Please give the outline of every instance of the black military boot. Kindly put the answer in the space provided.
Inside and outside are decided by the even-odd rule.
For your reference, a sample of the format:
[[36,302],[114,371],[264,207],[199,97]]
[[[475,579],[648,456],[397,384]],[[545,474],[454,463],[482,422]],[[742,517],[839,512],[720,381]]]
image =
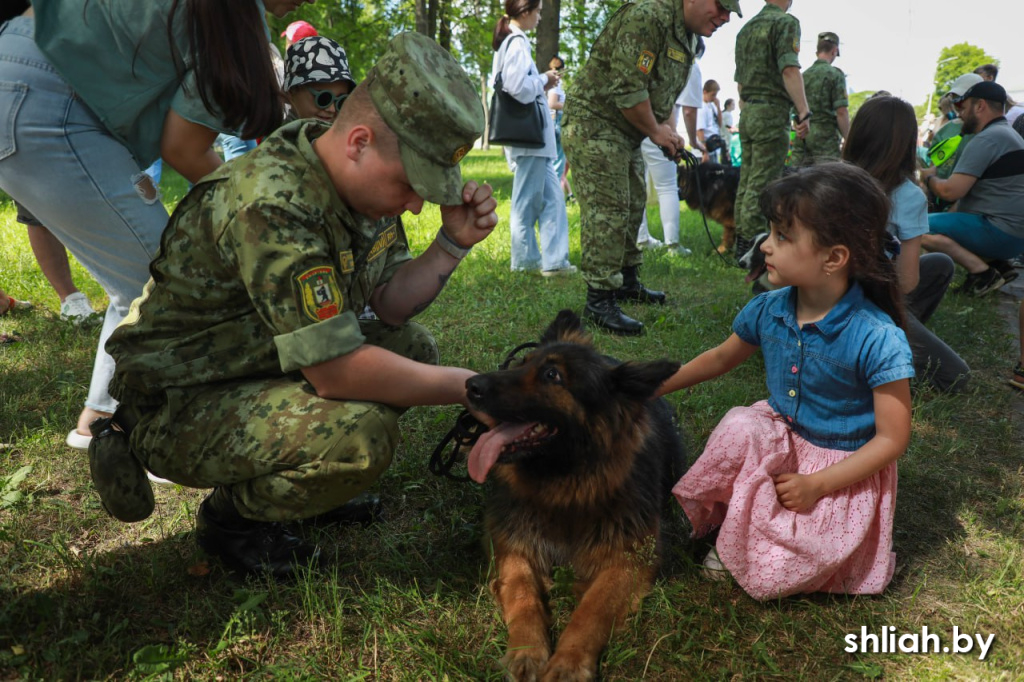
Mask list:
[[196,526],[196,540],[200,547],[207,553],[218,558],[231,570],[244,576],[252,574],[267,574],[278,580],[294,578],[297,567],[318,563],[320,550],[291,533],[284,524],[254,521],[241,516],[234,504],[227,488],[218,486],[201,504],[197,513]]
[[623,313],[616,302],[616,290],[600,290],[588,286],[587,301],[584,312],[584,317],[601,327],[615,334],[630,336],[636,336],[643,333],[643,324]]
[[631,301],[643,304],[656,304],[663,305],[666,301],[666,295],[663,291],[649,290],[640,283],[638,271],[639,266],[624,266],[622,270],[623,280],[623,286],[615,292],[616,299],[622,301]]
[[343,524],[367,526],[380,520],[383,516],[383,505],[378,494],[371,493],[363,493],[353,498],[341,506],[318,515],[301,520],[301,525],[322,526],[334,524]]

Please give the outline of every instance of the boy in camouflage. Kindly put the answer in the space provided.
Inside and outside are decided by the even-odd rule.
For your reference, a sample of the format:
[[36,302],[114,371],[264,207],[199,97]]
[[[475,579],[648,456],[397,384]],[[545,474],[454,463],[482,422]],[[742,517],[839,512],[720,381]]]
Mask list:
[[[154,473],[188,487],[214,487],[197,514],[197,541],[235,571],[290,576],[296,563],[316,561],[319,551],[279,524],[331,513],[368,488],[388,466],[399,439],[398,416],[411,405],[463,403],[470,370],[438,365],[438,350],[430,333],[410,319],[433,302],[469,248],[489,235],[497,221],[491,186],[462,181],[458,164],[484,129],[483,109],[468,77],[447,52],[421,34],[403,33],[392,40],[381,59],[349,97],[333,125],[307,119],[284,126],[247,155],[204,178],[179,205],[163,235],[161,253],[151,265],[152,279],[106,347],[118,364],[110,389],[121,404],[113,421],[129,435],[131,455]],[[432,245],[413,259],[399,215],[419,212],[426,200],[440,205],[442,225]],[[134,487],[99,476],[97,484],[106,505],[118,508],[118,494]],[[100,452],[90,453],[94,471],[111,470]],[[381,320],[356,319],[368,303]]]
[[843,71],[834,65],[834,61],[840,55],[838,35],[833,32],[823,32],[818,35],[815,62],[803,72],[804,86],[809,108],[816,113],[814,125],[805,138],[795,140],[790,165],[797,166],[838,160],[840,156],[840,143],[848,136],[850,125],[846,80]]

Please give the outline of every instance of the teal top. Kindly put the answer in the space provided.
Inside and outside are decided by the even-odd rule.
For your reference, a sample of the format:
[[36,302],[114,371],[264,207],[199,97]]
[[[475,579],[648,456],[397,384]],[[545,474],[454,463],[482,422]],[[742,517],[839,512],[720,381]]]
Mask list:
[[33,0],[36,43],[51,63],[115,138],[124,144],[143,168],[160,157],[160,141],[167,112],[172,109],[185,119],[221,132],[236,132],[225,128],[217,112],[208,111],[201,100],[195,83],[193,65],[188,60],[188,39],[185,27],[185,3],[180,1],[173,20],[173,38],[175,49],[185,68],[184,79],[179,79],[168,38],[167,26],[172,0]]

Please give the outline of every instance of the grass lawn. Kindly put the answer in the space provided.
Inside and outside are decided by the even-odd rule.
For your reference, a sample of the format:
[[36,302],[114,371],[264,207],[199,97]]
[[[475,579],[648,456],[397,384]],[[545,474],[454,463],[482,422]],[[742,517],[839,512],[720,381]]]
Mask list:
[[[201,555],[192,538],[194,512],[205,491],[157,485],[157,511],[145,522],[127,526],[105,515],[92,488],[86,455],[63,446],[85,398],[98,331],[61,322],[58,299],[39,271],[11,202],[0,194],[0,287],[37,305],[33,313],[0,318],[0,332],[17,331],[23,341],[0,347],[0,679],[322,679],[427,680],[502,679],[496,662],[504,652],[506,633],[487,587],[489,569],[481,544],[481,506],[486,488],[430,476],[426,460],[459,411],[455,407],[413,409],[403,419],[403,438],[394,462],[377,486],[386,503],[386,520],[366,528],[335,527],[314,531],[334,565],[288,585],[235,581]],[[613,639],[601,661],[605,680],[747,679],[758,678],[1023,679],[1024,668],[1024,453],[1015,394],[1001,382],[1016,355],[1015,342],[997,313],[994,297],[978,300],[950,295],[931,324],[977,371],[966,395],[946,396],[915,387],[913,443],[902,459],[895,531],[898,572],[886,594],[876,597],[810,596],[756,603],[731,582],[708,582],[697,570],[703,545],[689,542],[678,509],[664,572],[640,611]],[[473,152],[464,163],[465,176],[494,183],[502,222],[489,240],[472,251],[437,302],[419,319],[436,334],[444,362],[489,371],[518,343],[535,339],[560,308],[581,308],[585,291],[581,278],[549,278],[509,272],[508,218],[511,180],[500,151]],[[713,252],[698,216],[683,212],[683,241],[695,254],[682,259],[650,251],[643,273],[645,282],[671,293],[668,307],[626,308],[646,323],[648,334],[631,340],[598,333],[598,349],[621,358],[686,360],[725,338],[750,289]],[[693,458],[727,409],[765,397],[763,368],[759,355],[731,374],[672,397]],[[928,654],[848,652],[845,637],[865,628],[878,635],[888,625],[899,635],[929,629],[952,651]],[[440,221],[435,207],[406,222],[414,251],[426,248]],[[574,603],[564,575],[559,574],[552,597],[556,635],[564,627]],[[976,643],[969,653],[952,653],[953,630],[995,638],[983,662]],[[75,262],[74,279],[99,308],[106,304],[102,290]],[[183,195],[183,181],[168,170],[163,191],[169,208]],[[572,261],[579,263],[578,208],[570,208]],[[657,208],[651,206],[651,231],[660,236]]]

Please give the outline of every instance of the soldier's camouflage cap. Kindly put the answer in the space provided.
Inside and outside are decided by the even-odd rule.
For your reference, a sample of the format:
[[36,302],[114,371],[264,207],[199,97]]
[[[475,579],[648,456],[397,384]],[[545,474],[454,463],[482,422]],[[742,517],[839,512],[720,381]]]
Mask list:
[[[829,41],[833,43],[838,47],[840,43],[838,36],[836,33],[829,31],[818,33],[818,40],[824,40]],[[839,56],[839,52],[837,50],[837,56]]]
[[735,13],[738,17],[742,18],[743,14],[742,16],[739,0],[719,0],[719,4],[724,8],[730,11]]
[[462,180],[459,163],[484,131],[484,115],[482,105],[469,77],[449,53],[432,40],[417,32],[405,32],[394,37],[365,80],[370,97],[383,120],[398,137],[401,159],[411,186],[426,201],[440,205],[457,205],[462,203]]

